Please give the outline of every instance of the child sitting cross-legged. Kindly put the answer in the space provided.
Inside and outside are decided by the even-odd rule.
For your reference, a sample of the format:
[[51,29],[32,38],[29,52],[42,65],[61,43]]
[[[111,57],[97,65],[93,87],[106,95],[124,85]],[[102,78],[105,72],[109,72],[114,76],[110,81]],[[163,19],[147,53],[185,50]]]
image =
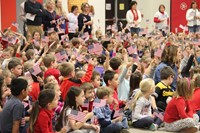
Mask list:
[[107,87],[101,87],[97,89],[97,93],[96,94],[99,99],[105,99],[106,101],[106,105],[102,107],[95,107],[94,109],[94,113],[95,113],[101,128],[100,129],[102,133],[128,133],[128,126],[127,119],[121,116],[114,118],[113,117],[115,112],[113,109],[113,112],[110,108],[109,104],[111,104],[112,103],[114,99],[113,98],[113,90]]

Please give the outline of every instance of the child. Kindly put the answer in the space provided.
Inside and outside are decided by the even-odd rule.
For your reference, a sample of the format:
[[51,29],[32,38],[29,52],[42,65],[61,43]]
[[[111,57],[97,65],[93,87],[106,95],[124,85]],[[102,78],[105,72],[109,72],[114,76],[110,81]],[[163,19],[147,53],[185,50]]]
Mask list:
[[10,70],[14,77],[18,77],[21,76],[22,72],[22,65],[20,61],[21,60],[14,58],[16,59],[12,59],[8,64],[8,69]]
[[110,64],[109,62],[111,69],[112,67],[112,71],[113,70],[119,74],[119,70],[118,70],[122,63],[122,60],[118,57],[114,57],[110,59]]
[[59,129],[64,126],[67,126],[68,132],[74,133],[79,132],[83,133],[81,132],[93,133],[98,132],[99,129],[98,126],[91,124],[86,123],[86,121],[92,118],[93,117],[93,113],[91,112],[86,114],[86,117],[85,115],[84,120],[85,122],[79,122],[75,120],[68,118],[68,117],[70,114],[72,109],[79,111],[81,111],[80,105],[81,106],[82,106],[84,102],[85,98],[84,95],[84,91],[81,89],[77,87],[72,86],[67,93],[67,94],[63,110],[60,116],[59,121],[56,127]]
[[[39,133],[37,132],[46,133],[53,133],[52,128],[52,118],[53,114],[52,110],[56,107],[58,103],[58,99],[56,97],[55,91],[53,90],[48,89],[46,90],[41,91],[39,95],[38,100],[33,107],[33,111],[34,110],[31,114],[30,119],[30,133]],[[66,133],[66,129],[65,127],[59,132],[62,133]]]
[[196,127],[198,124],[199,119],[198,115],[194,114],[189,101],[192,97],[193,93],[193,89],[194,85],[193,81],[190,81],[190,79],[184,78],[177,81],[177,86],[176,90],[175,95],[172,99],[168,104],[165,111],[164,116],[165,127],[167,131],[175,132],[184,131],[182,132],[192,133],[197,132],[198,128]]
[[11,83],[11,92],[13,96],[5,105],[2,112],[1,111],[1,116],[0,123],[1,131],[2,133],[11,132],[16,133],[22,131],[25,124],[24,113],[24,106],[22,103],[23,99],[27,97],[27,91],[28,83],[25,79],[19,78],[15,78],[17,79],[13,79]]
[[161,76],[161,81],[157,84],[155,89],[155,93],[153,93],[153,97],[156,99],[156,103],[159,110],[161,111],[165,111],[167,104],[172,98],[173,94],[173,91],[170,86],[173,81],[173,78],[175,74],[172,68],[168,66],[166,66],[162,68],[160,74],[161,72],[160,78]]
[[88,82],[91,80],[93,68],[93,62],[91,59],[88,64],[88,68],[86,73],[82,78],[78,79],[74,79],[75,75],[75,70],[74,65],[73,65],[70,63],[62,63],[59,67],[59,71],[60,69],[61,74],[64,78],[61,85],[61,92],[62,100],[65,101],[66,95],[68,91],[71,86],[80,86],[81,83]]
[[52,54],[48,54],[43,58],[43,62],[45,66],[46,68],[47,66],[47,69],[44,74],[44,78],[45,78],[50,75],[53,75],[56,79],[58,82],[59,83],[60,83],[59,80],[60,73],[58,69],[56,69],[57,65],[55,60],[55,56],[52,55]]
[[101,99],[105,99],[107,105],[106,105],[103,107],[99,108],[95,107],[94,110],[95,113],[101,127],[101,129],[100,127],[102,133],[126,133],[129,131],[125,130],[128,128],[127,119],[122,117],[123,116],[117,117],[113,119],[113,116],[115,111],[110,109],[109,104],[112,104],[114,99],[113,98],[113,92],[110,88],[106,87],[101,87],[97,89],[97,93],[96,93],[98,98]]
[[200,117],[200,101],[199,103],[200,97],[199,98],[200,92],[200,74],[196,74],[193,76],[194,82],[194,86],[195,88],[193,96],[191,102],[191,106],[194,112],[196,112],[199,117]]
[[47,76],[44,80],[44,84],[51,83],[56,83],[54,84],[58,83],[54,76],[51,75]]
[[73,46],[73,49],[74,47],[77,51],[79,49],[80,43],[80,42],[78,38],[73,38],[71,41],[71,42]]
[[133,127],[138,128],[147,128],[153,131],[156,130],[157,130],[158,126],[161,124],[161,120],[158,118],[152,115],[151,110],[151,105],[152,99],[151,95],[155,90],[155,84],[153,80],[149,78],[145,79],[140,82],[140,89],[135,95],[132,104],[132,123]]
[[115,109],[120,109],[118,108],[124,105],[124,102],[123,101],[119,101],[118,99],[118,95],[117,90],[119,83],[118,78],[118,74],[116,72],[109,70],[107,70],[104,75],[103,77],[104,81],[105,82],[107,86],[113,90],[113,95],[114,101],[110,106],[111,110],[114,110],[114,105],[117,104],[119,105],[115,107],[117,108]]
[[82,107],[83,110],[88,110],[86,111],[91,112],[93,108],[93,103],[95,96],[94,91],[94,87],[91,83],[85,82],[87,83],[83,83],[80,87],[83,91],[84,89],[85,99],[86,97],[85,102],[86,100],[89,104],[89,106],[87,107]]
[[100,78],[101,80],[100,73],[96,71],[93,71],[91,81],[92,85],[93,83],[94,88],[99,88],[101,84],[101,82]]
[[[113,48],[114,48],[112,43],[109,41],[104,41],[102,45],[103,45],[103,46],[109,53],[110,57],[114,56],[113,55]],[[103,54],[106,55],[106,51],[103,51]]]
[[142,76],[141,72],[137,71],[135,71],[135,72],[131,74],[130,79],[130,88],[129,95],[130,101],[132,99],[137,92],[139,89],[140,91],[139,85],[142,80]]

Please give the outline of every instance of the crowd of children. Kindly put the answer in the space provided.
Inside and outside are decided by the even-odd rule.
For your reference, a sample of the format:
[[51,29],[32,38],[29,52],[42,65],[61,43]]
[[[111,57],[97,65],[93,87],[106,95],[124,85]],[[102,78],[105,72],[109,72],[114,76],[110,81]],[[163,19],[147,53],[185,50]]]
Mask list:
[[176,34],[167,32],[165,37],[159,30],[155,29],[151,32],[143,34],[131,34],[128,25],[121,30],[115,31],[116,25],[113,25],[114,29],[107,28],[107,35],[102,35],[99,29],[96,35],[92,34],[78,32],[73,34],[70,39],[64,34],[60,34],[53,30],[49,31],[46,36],[42,36],[39,31],[34,31],[32,37],[27,39],[21,34],[14,31],[9,28],[2,32],[1,31],[0,58],[0,133],[51,133],[55,132],[66,133],[128,133],[130,128],[140,128],[154,131],[162,127],[171,132],[181,131],[191,133],[199,131],[200,101],[199,95],[200,91],[200,69],[199,65],[200,61],[200,33],[189,33],[181,32]]

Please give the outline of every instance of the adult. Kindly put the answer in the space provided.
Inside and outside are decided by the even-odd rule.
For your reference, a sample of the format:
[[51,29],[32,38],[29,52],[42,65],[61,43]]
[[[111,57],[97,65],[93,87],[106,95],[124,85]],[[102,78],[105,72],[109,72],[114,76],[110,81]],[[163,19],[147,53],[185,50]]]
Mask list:
[[193,1],[191,4],[191,5],[190,9],[187,10],[186,15],[186,20],[189,22],[187,24],[189,32],[194,33],[198,32],[198,21],[200,20],[200,16],[199,12],[197,8],[197,3]]
[[51,29],[55,30],[53,31],[58,31],[57,26],[57,22],[55,21],[59,18],[58,17],[54,9],[55,8],[55,4],[53,0],[47,0],[45,6],[45,18],[44,16],[43,20],[45,35],[47,35],[48,31]]
[[75,5],[71,7],[71,11],[68,15],[69,22],[68,23],[68,34],[70,41],[74,36],[74,35],[78,30],[78,18],[77,20],[78,16],[78,6]]
[[126,15],[126,19],[129,26],[132,34],[135,33],[135,34],[139,34],[140,29],[140,25],[142,18],[141,14],[139,10],[137,10],[137,3],[136,1],[132,1],[130,5],[130,10],[127,11]]
[[161,58],[161,62],[157,67],[154,74],[154,77],[153,77],[156,84],[161,81],[160,74],[161,71],[163,67],[168,66],[169,66],[174,70],[175,74],[174,79],[173,77],[173,81],[171,85],[172,89],[175,90],[176,88],[176,83],[178,76],[178,70],[177,63],[180,62],[181,58],[181,49],[177,47],[179,46],[169,45],[171,46],[167,46],[163,51]]
[[169,29],[169,17],[166,11],[165,12],[165,7],[162,3],[159,7],[159,11],[156,12],[154,16],[154,20],[156,29],[160,30],[162,32],[163,36],[166,36],[166,31],[168,27]]
[[66,12],[62,7],[62,0],[55,0],[55,11],[57,15],[58,16],[60,21],[59,22],[59,27],[62,29],[64,29],[66,34],[68,33],[68,28],[66,23],[67,21],[67,16]]
[[[38,2],[36,1],[38,0],[27,0],[24,5],[25,10],[26,14],[27,24],[27,36],[28,38],[30,34],[30,36],[32,35],[34,31],[38,31],[41,35],[43,34],[42,21],[44,14],[44,10],[42,5]],[[35,17],[30,17],[31,15],[35,15]]]
[[90,36],[91,34],[93,21],[92,23],[91,18],[89,15],[90,7],[91,6],[87,3],[82,3],[81,7],[82,13],[79,14],[78,19],[78,23],[79,31],[84,33],[87,32],[88,32]]

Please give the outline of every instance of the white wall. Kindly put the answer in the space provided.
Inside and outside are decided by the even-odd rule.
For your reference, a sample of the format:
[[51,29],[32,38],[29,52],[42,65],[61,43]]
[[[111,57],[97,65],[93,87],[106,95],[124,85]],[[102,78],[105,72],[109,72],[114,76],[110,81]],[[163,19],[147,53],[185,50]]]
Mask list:
[[[170,17],[170,0],[137,0],[138,4],[137,9],[141,11],[144,16],[141,26],[141,27],[145,27],[148,26],[150,31],[152,30],[152,25],[154,25],[153,19],[154,17],[154,15],[158,10],[159,5],[161,4],[165,5],[166,11]],[[148,19],[149,19],[151,23],[152,24],[149,24],[147,25],[145,20]]]

